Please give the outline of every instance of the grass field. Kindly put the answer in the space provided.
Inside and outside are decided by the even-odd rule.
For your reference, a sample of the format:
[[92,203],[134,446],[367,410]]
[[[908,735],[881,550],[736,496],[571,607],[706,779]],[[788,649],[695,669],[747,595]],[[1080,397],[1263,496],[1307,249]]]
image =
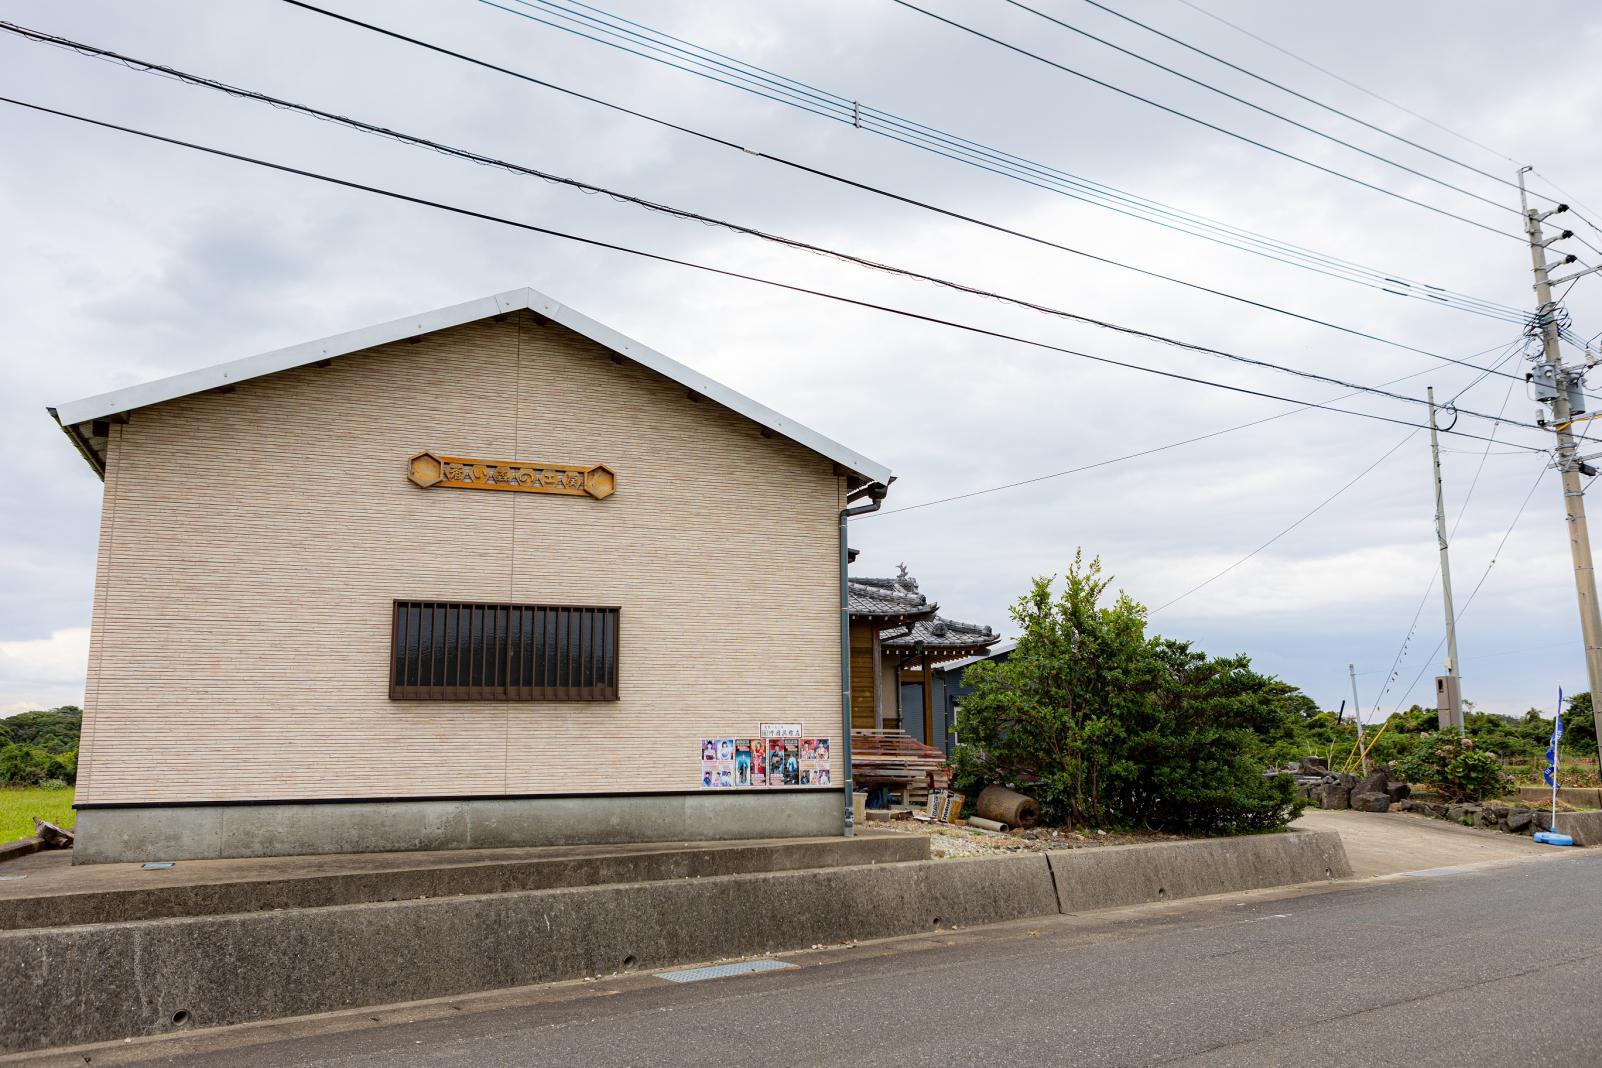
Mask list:
[[49,790],[32,787],[0,787],[0,844],[34,834],[32,817],[36,816],[65,829],[71,829],[76,821],[72,806],[75,792],[71,787]]

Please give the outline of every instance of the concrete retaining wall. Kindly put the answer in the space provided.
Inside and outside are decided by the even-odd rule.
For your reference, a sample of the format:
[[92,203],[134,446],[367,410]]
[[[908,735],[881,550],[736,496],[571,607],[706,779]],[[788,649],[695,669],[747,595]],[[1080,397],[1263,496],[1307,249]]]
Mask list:
[[479,896],[5,932],[0,935],[0,985],[5,1001],[3,1050],[18,1050],[160,1032],[173,1028],[175,1018],[200,1027],[500,988],[832,942],[910,934],[952,924],[970,925],[1056,913],[1057,905],[1045,857],[1031,855],[956,862],[928,862],[534,891]]
[[1106,906],[1326,879],[1350,872],[1338,836],[1328,831],[1222,840],[972,859],[916,862],[545,890],[0,932],[0,985],[6,1009],[0,1020],[0,1050],[13,1051],[396,1002],[837,942],[910,934],[955,924],[970,926]]
[[[161,885],[61,889],[35,883],[15,884],[0,896],[0,930],[61,926],[418,899],[755,873],[929,860],[928,838],[914,835],[882,833],[820,839],[812,838],[730,843],[666,844],[654,848],[565,850],[554,856],[497,850],[492,860],[480,854],[465,864],[458,853],[440,854],[431,864],[412,854],[409,866],[343,871],[336,863],[274,860],[232,869],[183,864],[174,872],[190,880]],[[105,868],[70,873],[99,876]]]
[[[1602,845],[1602,810],[1570,813],[1558,812],[1555,830],[1572,838],[1576,846],[1595,846]],[[1549,813],[1538,813],[1536,817],[1536,826],[1541,829],[1550,829],[1551,820]]]
[[1300,832],[1234,838],[1053,852],[1048,854],[1063,913],[1350,877],[1352,872],[1338,833]]
[[578,844],[824,836],[843,832],[843,795],[839,789],[821,790],[544,798],[107,807],[78,808],[74,863],[130,862],[442,849],[467,849]]
[[[1592,788],[1560,787],[1558,791],[1559,800],[1572,806],[1590,809],[1602,809],[1602,789]],[[1551,789],[1537,786],[1524,786],[1519,788],[1520,800],[1530,804],[1549,804],[1551,799]]]

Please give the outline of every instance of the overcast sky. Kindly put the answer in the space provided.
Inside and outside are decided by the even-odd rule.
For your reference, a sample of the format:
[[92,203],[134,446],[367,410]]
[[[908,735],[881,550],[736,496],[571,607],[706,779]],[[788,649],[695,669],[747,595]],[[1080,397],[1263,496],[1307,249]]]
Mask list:
[[[861,574],[890,574],[903,561],[948,616],[1012,631],[1006,611],[1033,575],[1060,573],[1081,545],[1136,599],[1158,608],[1261,546],[1403,441],[1407,427],[1314,410],[1126,462],[933,507],[896,509],[1125,455],[1289,411],[1292,405],[1108,366],[443,214],[0,105],[0,362],[0,443],[11,475],[0,486],[0,714],[82,700],[101,485],[46,415],[44,406],[528,284],[888,464],[899,475],[884,514],[853,525]],[[1451,396],[1478,377],[1469,370],[945,219],[271,1],[114,3],[0,0],[4,19],[476,151],[1013,296],[1353,381]],[[1055,70],[888,1],[605,0],[611,12],[876,108],[1167,205],[1363,265],[1523,309],[1531,302],[1528,252],[1516,242],[1333,177]],[[1518,325],[1395,296],[1182,235],[603,46],[476,0],[326,0],[331,8],[727,139],[1085,250],[1441,353],[1490,363],[1519,336]],[[475,209],[1283,396],[1325,402],[1343,390],[884,275],[388,141],[12,37],[0,34],[0,94]],[[1107,0],[1157,28],[1362,118],[1508,179],[1523,161],[1585,202],[1602,205],[1597,81],[1579,74],[1602,33],[1602,11],[1579,1],[1542,5],[1541,66],[1527,65],[1510,4],[1456,2],[1277,4],[1198,0],[1208,10],[1495,150],[1478,148],[1275,51],[1176,0]],[[1378,709],[1432,699],[1443,621],[1438,593],[1428,435],[1419,431],[1328,507],[1216,581],[1153,615],[1152,628],[1220,654],[1242,652],[1331,708],[1348,696],[1347,662],[1356,663],[1363,706],[1372,708],[1423,598],[1417,629]],[[1487,710],[1516,713],[1586,686],[1557,476],[1521,446],[1546,443],[1536,431],[1503,427],[1495,444],[1448,435],[1442,455],[1449,517],[1463,516],[1452,547],[1465,695]],[[928,0],[923,6],[1285,151],[1515,234],[1517,216],[1355,153],[1172,77],[998,0]],[[1516,208],[1516,191],[1282,94],[1076,0],[1032,0],[1050,14],[1407,165]],[[1461,407],[1532,419],[1525,385],[1492,374],[1462,396]],[[1585,279],[1568,296],[1577,332],[1596,333],[1602,281]],[[1344,406],[1418,422],[1424,409],[1371,397]],[[1540,484],[1471,606],[1464,605],[1537,477]],[[1484,436],[1492,424],[1463,415],[1456,428]]]

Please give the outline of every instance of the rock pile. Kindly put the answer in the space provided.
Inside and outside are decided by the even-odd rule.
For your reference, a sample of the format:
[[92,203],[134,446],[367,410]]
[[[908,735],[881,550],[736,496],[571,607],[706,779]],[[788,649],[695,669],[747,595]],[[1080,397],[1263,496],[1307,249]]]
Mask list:
[[1407,783],[1398,780],[1390,765],[1377,765],[1367,776],[1361,777],[1350,773],[1331,771],[1322,757],[1302,757],[1298,763],[1275,772],[1296,776],[1298,796],[1327,809],[1350,809],[1372,812],[1386,812],[1393,805],[1409,797],[1411,789]]
[[1549,811],[1520,804],[1491,801],[1480,804],[1435,802],[1422,800],[1409,800],[1399,806],[1400,810],[1413,812],[1470,826],[1493,829],[1516,834],[1532,834],[1536,831],[1550,829],[1552,815]]

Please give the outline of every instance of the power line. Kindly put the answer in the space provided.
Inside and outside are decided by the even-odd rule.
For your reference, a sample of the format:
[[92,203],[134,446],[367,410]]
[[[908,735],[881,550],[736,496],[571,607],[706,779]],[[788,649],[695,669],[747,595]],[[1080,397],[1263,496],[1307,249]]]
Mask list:
[[1249,77],[1387,137],[1512,188],[1517,188],[1517,183],[1401,135],[1269,78],[1152,26],[1097,0],[1083,0],[1087,4]]
[[[1330,411],[1417,430],[1421,425],[1376,413],[1345,409],[1172,371],[1140,365],[940,317],[682,259],[520,221],[191,142],[0,95],[0,102],[45,114],[287,174],[294,175],[403,202],[625,254],[652,261],[685,267],[720,277],[736,279],[937,326],[1165,378],[1246,395]],[[1444,431],[1472,440],[1486,440],[1483,436],[1455,430]],[[1528,451],[1544,454],[1546,450],[1526,445]]]
[[[1435,120],[1371,90],[1187,0],[1178,0],[1192,10],[1342,83],[1505,161],[1517,165],[1519,161]],[[1343,115],[1370,128],[1508,185],[1516,184],[1379,127],[1306,96],[1160,31],[1093,0],[1085,0],[1095,6],[1250,76],[1315,104]],[[1545,175],[1539,174],[1543,181],[1568,202],[1568,207],[1576,219],[1601,235],[1602,227],[1579,213],[1575,208],[1583,208],[1592,216],[1602,216],[1575,198]],[[1582,236],[1576,235],[1577,239],[1594,253],[1602,256],[1602,249]],[[1531,194],[1556,203],[1558,198],[1529,189]]]
[[[909,512],[988,495],[1108,466],[1151,455],[1258,426],[1310,410],[1304,406],[1192,437],[1075,467],[1002,484],[979,488],[950,496],[898,507],[884,509],[862,516],[862,520],[875,519],[894,514]],[[1428,368],[1381,384],[1388,387],[1433,372],[1435,368]],[[1327,403],[1336,403],[1356,395],[1349,393],[1328,399]],[[1470,359],[1504,347],[1499,345],[1471,354]],[[1525,456],[1523,448],[1509,451]]]
[[[1466,613],[1497,562],[1501,553],[1545,473],[1546,466],[1544,462],[1537,477],[1503,535],[1475,586],[1461,608],[1456,611],[1454,618],[1460,620]],[[1402,702],[1405,702],[1430,666],[1431,662],[1445,643],[1444,635],[1418,673],[1403,692],[1401,699],[1393,712],[1400,711]]]
[[[551,0],[512,0],[526,11],[492,0],[479,0],[488,7],[684,72],[963,163],[1129,217],[1285,264],[1406,297],[1427,300],[1512,321],[1527,321],[1527,312],[1404,279],[1175,208],[943,131],[726,55],[575,0],[569,1],[596,14],[584,14]],[[319,11],[297,0],[285,1]]]
[[[1540,171],[1532,168],[1532,172],[1538,176],[1564,199],[1569,205],[1571,209],[1581,208],[1593,215],[1602,215],[1578,200]],[[1556,199],[1548,195],[1535,193],[1545,199],[1551,200]]]
[[300,0],[282,0],[287,4],[399,41],[666,128],[718,146],[902,204],[1124,270],[1383,345],[1449,363],[1480,369],[1475,365],[1445,355],[1348,326],[1079,249],[1072,246],[896,192],[751,147],[534,76]]
[[1242,557],[1215,574],[1154,609],[1148,614],[1153,616],[1198,591],[1237,568],[1294,530],[1342,495],[1388,459],[1417,434],[1418,430],[1414,429],[1400,439],[1394,445],[1357,475],[1303,515]]
[[[1387,679],[1374,701],[1370,719],[1377,715],[1380,707],[1392,683],[1396,680],[1401,663],[1405,658],[1411,642],[1416,633],[1418,621],[1440,574],[1440,564],[1438,561],[1416,609],[1404,638],[1387,673]],[[1465,515],[1491,450],[1492,442],[1487,441],[1475,473],[1452,527],[1449,537],[1455,540],[1456,533]],[[1454,396],[1454,400],[1482,381],[1484,376],[1480,376]],[[1502,404],[1503,411],[1511,396],[1513,384],[1510,382]],[[1514,342],[1515,347],[1523,339]],[[1453,618],[1462,614],[1457,612]]]
[[[1516,211],[1517,209],[1385,156],[1304,123],[1226,90],[1202,79],[1194,77],[1092,33],[1067,21],[1033,7],[1020,0],[1004,0],[1009,4],[1065,29],[1174,76],[1194,85],[1240,104],[1367,157],[1496,208]],[[1466,164],[1459,164],[1480,174],[1515,188],[1517,184]],[[1156,33],[1161,32],[1114,11],[1112,13]],[[1207,53],[1201,53],[1244,73],[1251,73]],[[1107,11],[1113,10],[1091,0],[1086,0]],[[1293,91],[1272,82],[1267,83],[1292,93]],[[1432,153],[1451,162],[1459,162],[1438,153]],[[1172,41],[1178,40],[1166,34],[1159,34]],[[1423,148],[1408,140],[1408,144]],[[1384,133],[1379,127],[1370,127]],[[1202,51],[1193,47],[1192,51]],[[1259,77],[1260,81],[1268,81]]]
[[1394,658],[1386,679],[1371,710],[1370,723],[1377,716],[1380,704],[1398,675],[1400,665],[1405,656],[1416,633],[1419,620],[1440,573],[1440,566],[1438,562],[1416,608],[1405,637]]
[[1319,171],[1426,210],[1466,224],[1472,227],[1515,240],[1521,240],[1518,236],[1490,225],[1384,187],[1260,141],[1095,77],[995,36],[913,4],[908,0],[892,0],[892,2],[977,37],[1129,98],[1149,105],[1167,113]]
[[[1539,177],[1562,197],[1567,203],[1572,214],[1594,230],[1602,234],[1602,228],[1585,217],[1580,215],[1578,209],[1582,208],[1591,215],[1602,217],[1602,213],[1597,212],[1585,204],[1579,201],[1541,172],[1532,168],[1532,173]],[[1551,196],[1530,190],[1534,194],[1548,200],[1555,200]]]
[[[1470,503],[1485,466],[1486,461],[1490,453],[1493,440],[1487,440],[1485,447],[1465,495],[1458,514],[1449,536],[1454,538]],[[1513,383],[1510,382],[1498,413],[1505,411],[1507,404],[1511,397]],[[1488,439],[1494,439],[1496,428],[1493,424]]]
[[1466,135],[1458,132],[1424,115],[1371,90],[1211,12],[1188,0],[1178,0],[1185,6],[1317,71],[1390,106],[1503,160],[1517,165],[1517,160]]
[[[638,197],[630,194],[496,158],[219,81],[66,38],[0,21],[0,29],[36,41],[59,46],[89,57],[107,59],[144,73],[158,74],[190,85],[261,103],[445,155],[609,197],[651,211],[720,228],[898,276],[928,282],[957,291],[999,301],[1042,313],[1245,365],[1267,369],[1407,403],[1426,404],[1422,399],[1182,340],[877,261]],[[1474,418],[1492,419],[1483,413],[1463,411]],[[1516,424],[1528,429],[1538,429],[1528,424]]]

